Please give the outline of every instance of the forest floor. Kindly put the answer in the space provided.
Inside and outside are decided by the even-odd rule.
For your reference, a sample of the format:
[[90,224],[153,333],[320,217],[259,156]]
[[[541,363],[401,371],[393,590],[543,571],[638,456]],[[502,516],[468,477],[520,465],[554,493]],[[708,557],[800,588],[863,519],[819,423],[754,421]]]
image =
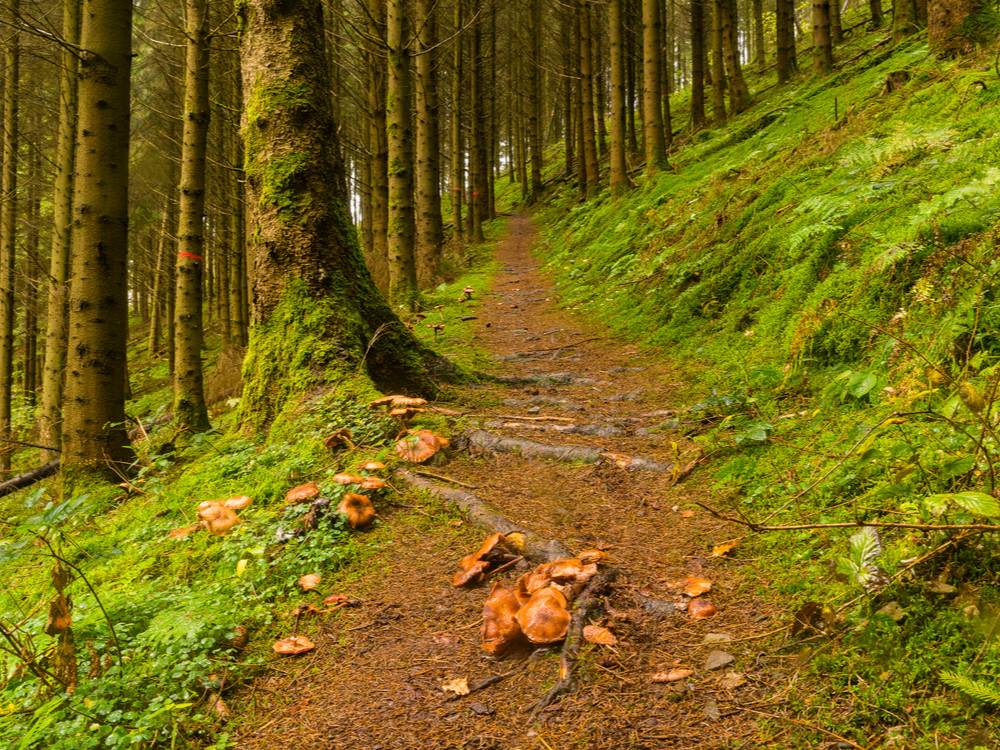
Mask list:
[[[274,662],[271,669],[228,701],[241,715],[229,729],[237,747],[249,750],[333,748],[471,748],[499,750],[585,748],[717,748],[790,747],[795,722],[785,716],[804,688],[796,682],[795,655],[767,648],[789,622],[765,569],[735,547],[728,555],[713,556],[713,546],[742,535],[694,504],[710,501],[712,490],[696,470],[676,484],[670,472],[621,468],[612,456],[593,463],[530,459],[512,453],[456,452],[449,464],[427,470],[459,481],[509,519],[579,551],[596,548],[606,551],[619,574],[594,616],[594,623],[608,627],[619,642],[613,646],[585,644],[575,670],[576,688],[539,712],[532,709],[558,679],[559,646],[490,658],[480,648],[480,621],[489,583],[468,590],[450,585],[460,557],[474,551],[485,534],[443,511],[438,501],[402,488],[397,504],[380,512],[383,520],[359,542],[369,547],[367,562],[324,580],[324,588],[358,599],[361,605],[302,621],[299,629],[318,645],[312,652]],[[670,362],[606,334],[598,322],[559,307],[558,295],[530,252],[537,235],[530,218],[516,215],[496,250],[501,269],[479,308],[473,344],[493,357],[495,374],[510,381],[457,389],[441,406],[463,412],[463,426],[476,422],[494,434],[556,445],[582,446],[669,463],[687,464],[697,456],[695,444],[668,428],[672,412],[691,398]],[[711,579],[715,617],[693,619],[675,582],[692,575]],[[445,684],[464,677],[472,688],[495,676],[504,676],[463,697],[442,689]],[[664,683],[653,678],[674,669],[692,670],[686,678]],[[523,564],[498,576],[510,586],[527,566]],[[567,425],[590,425],[597,436],[566,431]],[[829,735],[809,747],[837,746],[838,737]]]

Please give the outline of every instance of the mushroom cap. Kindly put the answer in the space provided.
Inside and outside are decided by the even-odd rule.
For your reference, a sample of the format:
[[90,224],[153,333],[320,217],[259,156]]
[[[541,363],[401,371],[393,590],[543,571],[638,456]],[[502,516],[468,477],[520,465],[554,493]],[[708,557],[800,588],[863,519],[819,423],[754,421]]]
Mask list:
[[398,407],[390,410],[389,415],[392,417],[399,417],[402,419],[407,420],[420,413],[425,413],[425,409],[414,407]]
[[460,570],[453,575],[452,581],[452,585],[457,587],[477,583],[486,571],[489,565],[487,561],[478,560],[477,552],[463,557],[459,562]]
[[522,631],[529,641],[537,644],[552,643],[563,639],[567,633],[571,618],[566,608],[566,598],[554,588],[548,587],[536,592],[517,612],[516,619]]
[[706,578],[690,575],[678,582],[682,588],[685,595],[691,597],[697,597],[711,590],[713,584],[711,580]]
[[521,575],[516,584],[518,592],[524,597],[529,598],[538,591],[548,586],[553,582],[549,573],[553,563],[542,563],[533,570]]
[[428,430],[416,430],[398,441],[394,447],[395,452],[402,458],[413,463],[422,463],[428,460],[440,450],[448,446],[451,442],[446,438],[439,436]]
[[302,589],[307,591],[316,587],[320,582],[322,580],[320,575],[315,574],[305,574],[298,581],[298,583]]
[[[505,540],[504,534],[498,532],[487,537],[480,547],[477,553],[477,559],[484,559],[491,555],[494,551],[503,551],[502,547]],[[500,550],[496,549],[500,546]]]
[[369,476],[364,478],[360,485],[362,489],[369,490],[379,490],[384,489],[387,485],[385,481],[378,477],[373,476]]
[[374,460],[367,460],[358,465],[358,469],[366,471],[377,471],[386,469],[387,467],[384,463]]
[[363,528],[371,524],[376,516],[376,512],[369,498],[364,495],[347,493],[337,511],[347,516],[348,524],[354,529]]
[[395,399],[400,397],[396,395],[390,395],[388,396],[384,396],[373,400],[369,403],[369,407],[374,409],[380,407],[385,406],[389,406]]
[[223,503],[224,506],[234,511],[241,510],[247,507],[252,503],[252,499],[248,496],[239,496],[227,499]]
[[596,564],[605,561],[608,557],[606,552],[599,550],[587,550],[578,554],[578,558],[586,565],[591,564]]
[[299,503],[309,499],[319,494],[320,490],[319,486],[314,483],[306,483],[292,488],[286,492],[285,501],[291,504]]
[[221,505],[223,501],[217,500],[207,500],[200,503],[197,507],[197,511],[200,517],[201,512],[214,505]]
[[273,644],[272,648],[276,653],[284,655],[292,655],[302,653],[313,649],[316,646],[307,637],[300,635],[295,635],[280,640]]
[[394,396],[391,403],[392,407],[400,408],[401,407],[418,407],[427,404],[426,399],[416,397]]
[[343,446],[353,447],[352,441],[353,437],[348,428],[340,428],[324,439],[323,442],[324,447],[330,450]]
[[217,503],[212,503],[198,513],[199,518],[203,521],[210,534],[218,536],[226,535],[236,526],[242,522],[233,510]]
[[695,619],[702,619],[711,617],[717,614],[717,608],[710,600],[697,598],[690,601],[688,607],[688,611],[690,616]]
[[360,485],[364,480],[363,476],[347,473],[341,473],[333,476],[332,481],[338,484],[346,485],[351,484],[356,484]]
[[521,605],[514,593],[499,582],[494,582],[489,596],[484,605],[483,614],[483,621],[481,632],[483,641],[482,648],[490,654],[496,656],[501,654],[520,634],[520,626],[516,619],[516,614]]
[[475,289],[471,286],[465,286],[462,291],[470,294],[475,292]]
[[594,564],[586,565],[578,558],[559,559],[551,563],[548,573],[551,580],[561,583],[585,583],[596,574],[598,568]]

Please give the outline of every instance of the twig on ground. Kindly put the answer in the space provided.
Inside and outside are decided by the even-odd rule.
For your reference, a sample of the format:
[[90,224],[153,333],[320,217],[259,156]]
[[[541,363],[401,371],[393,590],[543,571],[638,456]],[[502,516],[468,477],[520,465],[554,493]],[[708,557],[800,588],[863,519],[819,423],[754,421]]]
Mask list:
[[513,669],[508,672],[491,676],[468,687],[469,691],[466,695],[452,694],[444,698],[444,702],[451,702],[472,694],[499,682],[516,673],[517,669]]

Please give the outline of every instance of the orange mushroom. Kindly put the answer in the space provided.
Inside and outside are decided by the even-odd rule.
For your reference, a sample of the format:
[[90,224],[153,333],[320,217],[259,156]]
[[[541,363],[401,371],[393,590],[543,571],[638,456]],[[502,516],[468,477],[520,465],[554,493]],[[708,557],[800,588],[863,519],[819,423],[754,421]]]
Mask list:
[[320,494],[320,487],[314,483],[306,483],[292,488],[286,492],[285,501],[290,504],[296,504],[312,498]]
[[499,656],[517,639],[521,632],[520,627],[516,619],[516,614],[521,605],[514,593],[499,582],[494,582],[489,596],[484,605],[483,614],[483,622],[481,631],[483,642],[481,646],[490,655]]
[[477,553],[473,553],[462,558],[459,562],[460,570],[455,573],[452,579],[452,585],[457,587],[476,583],[480,581],[485,573],[489,565],[487,561],[479,560]]
[[563,639],[567,633],[571,618],[566,608],[567,604],[566,598],[556,588],[546,587],[535,593],[517,612],[516,619],[524,634],[532,643],[541,644],[552,643]]
[[236,511],[244,509],[252,503],[251,497],[245,496],[239,496],[227,499],[223,503],[224,506],[232,510]]
[[306,637],[298,635],[294,635],[278,641],[271,646],[275,652],[282,655],[293,655],[303,653],[311,650],[315,648],[315,644]]
[[338,508],[338,512],[346,515],[348,524],[354,529],[358,529],[366,527],[372,523],[376,516],[376,512],[368,496],[357,494],[345,494],[343,501]]
[[587,550],[578,554],[578,558],[586,565],[591,564],[596,564],[605,561],[608,557],[607,553],[599,550]]
[[697,598],[690,601],[688,607],[688,611],[690,616],[695,619],[703,619],[712,617],[717,614],[717,608],[710,600]]
[[362,489],[366,490],[375,491],[383,489],[388,486],[385,481],[378,477],[373,476],[369,476],[364,478],[360,485]]
[[417,430],[411,432],[396,443],[394,450],[401,458],[414,463],[424,463],[441,450],[449,445],[450,441],[446,438],[439,436],[428,430]]
[[298,581],[298,583],[303,590],[306,591],[313,589],[322,581],[321,576],[314,574],[305,574]]
[[346,485],[351,484],[355,484],[359,485],[364,481],[364,477],[358,475],[346,473],[341,473],[333,476],[332,481],[338,484]]
[[367,460],[358,465],[358,469],[365,471],[379,471],[388,468],[385,464],[376,460]]
[[232,509],[226,507],[216,502],[210,504],[198,511],[198,516],[204,523],[210,534],[218,536],[226,535],[236,526],[242,522]]
[[323,440],[324,447],[332,451],[345,447],[353,450],[356,446],[353,441],[353,437],[348,428],[340,428]]

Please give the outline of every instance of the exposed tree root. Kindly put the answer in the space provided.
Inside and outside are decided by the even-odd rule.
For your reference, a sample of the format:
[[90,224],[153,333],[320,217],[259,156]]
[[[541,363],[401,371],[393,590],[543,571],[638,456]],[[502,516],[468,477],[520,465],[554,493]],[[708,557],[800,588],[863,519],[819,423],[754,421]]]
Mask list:
[[508,453],[530,458],[538,458],[572,462],[595,463],[600,460],[602,451],[600,449],[577,446],[553,445],[517,438],[503,438],[481,430],[473,430],[466,435],[472,446],[489,453]]
[[573,556],[573,552],[559,541],[552,539],[544,539],[529,529],[513,522],[493,509],[482,499],[471,493],[456,489],[439,486],[408,471],[398,469],[394,474],[411,486],[427,491],[464,511],[471,523],[491,533],[499,532],[504,534],[519,533],[525,536],[523,556],[534,562],[547,562]]
[[575,686],[574,674],[583,642],[583,628],[592,615],[600,608],[599,600],[610,588],[617,575],[617,568],[606,568],[591,580],[576,601],[569,628],[560,656],[559,678],[557,682],[531,709],[532,718],[563,695],[573,690]]

